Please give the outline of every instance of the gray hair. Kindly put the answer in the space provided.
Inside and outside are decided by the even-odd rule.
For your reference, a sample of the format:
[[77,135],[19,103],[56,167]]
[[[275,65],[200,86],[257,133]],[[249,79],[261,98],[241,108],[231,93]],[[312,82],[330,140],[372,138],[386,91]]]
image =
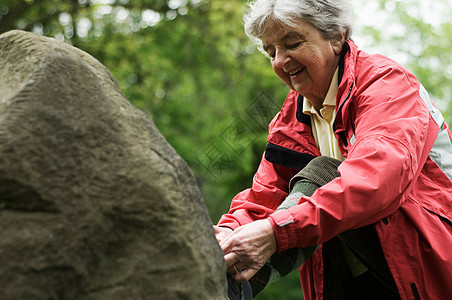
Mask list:
[[245,30],[246,34],[251,38],[257,39],[261,40],[267,28],[269,21],[275,21],[283,25],[294,27],[301,21],[305,21],[309,23],[319,30],[323,37],[329,39],[338,39],[343,34],[345,34],[345,40],[350,39],[352,31],[351,18],[352,13],[347,0],[254,0],[249,3],[249,12],[244,16]]

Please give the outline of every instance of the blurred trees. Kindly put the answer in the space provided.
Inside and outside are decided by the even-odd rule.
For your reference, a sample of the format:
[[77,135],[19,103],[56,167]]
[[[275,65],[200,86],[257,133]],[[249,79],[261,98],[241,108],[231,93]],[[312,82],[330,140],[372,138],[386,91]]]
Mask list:
[[[244,34],[242,20],[245,0],[34,0],[3,0],[0,4],[0,33],[16,28],[50,36],[78,47],[91,54],[110,69],[126,97],[151,117],[162,133],[191,167],[200,184],[213,222],[217,222],[221,214],[227,211],[231,198],[240,190],[249,187],[266,143],[267,124],[282,105],[288,90],[273,73],[267,58],[259,52]],[[418,76],[450,121],[452,117],[452,106],[449,100],[452,96],[452,26],[444,16],[452,7],[446,0],[381,0],[377,1],[355,1],[355,14],[362,19],[357,25],[355,40],[364,42],[358,46],[381,52],[402,62]],[[288,278],[272,285],[257,299],[299,299],[300,291],[297,275],[293,274]],[[435,12],[434,18],[424,13],[430,10]]]
[[452,38],[452,26],[448,12],[452,9],[452,2],[447,0],[389,0],[367,1],[353,0],[355,7],[355,13],[358,25],[356,31],[360,39],[366,43],[358,44],[368,50],[382,53],[401,63],[416,75],[430,94],[436,104],[442,111],[448,123],[452,124]]

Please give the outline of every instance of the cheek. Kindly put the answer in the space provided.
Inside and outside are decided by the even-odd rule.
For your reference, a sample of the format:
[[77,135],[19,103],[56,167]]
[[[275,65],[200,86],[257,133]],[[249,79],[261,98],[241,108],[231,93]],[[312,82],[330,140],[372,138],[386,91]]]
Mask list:
[[273,71],[277,74],[276,75],[286,83],[290,82],[289,81],[289,79],[285,73],[281,68],[278,68],[276,67],[272,64]]

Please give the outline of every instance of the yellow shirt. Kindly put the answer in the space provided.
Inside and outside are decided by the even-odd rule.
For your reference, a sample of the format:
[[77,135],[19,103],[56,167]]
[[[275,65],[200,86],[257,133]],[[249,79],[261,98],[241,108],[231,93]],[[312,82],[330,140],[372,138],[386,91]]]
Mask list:
[[311,119],[312,131],[315,141],[322,155],[334,158],[343,161],[344,159],[340,151],[337,140],[336,140],[333,129],[333,125],[336,114],[336,98],[338,86],[338,67],[335,72],[328,91],[323,103],[323,108],[319,111],[314,107],[308,99],[304,98],[303,109],[304,113],[310,116]]
[[[320,151],[321,155],[331,157],[343,161],[344,159],[340,151],[339,146],[334,134],[333,125],[336,115],[336,100],[338,85],[338,68],[337,68],[333,77],[328,91],[323,103],[323,107],[318,111],[311,103],[308,99],[304,98],[303,109],[304,113],[310,116],[311,120],[312,133],[316,143]],[[342,249],[343,254],[353,276],[358,276],[364,273],[367,269],[352,253],[345,245]]]

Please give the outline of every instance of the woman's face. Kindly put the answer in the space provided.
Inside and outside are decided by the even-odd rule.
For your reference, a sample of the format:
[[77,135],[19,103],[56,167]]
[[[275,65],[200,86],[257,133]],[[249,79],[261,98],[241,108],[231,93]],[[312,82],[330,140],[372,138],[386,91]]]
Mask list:
[[273,70],[289,87],[310,100],[314,107],[320,109],[327,93],[334,73],[339,63],[339,59],[344,39],[343,37],[341,41],[334,41],[329,39],[325,39],[315,27],[306,22],[301,21],[296,27],[285,26],[272,22],[267,26],[267,30],[262,39],[262,44],[264,49],[270,57]]

